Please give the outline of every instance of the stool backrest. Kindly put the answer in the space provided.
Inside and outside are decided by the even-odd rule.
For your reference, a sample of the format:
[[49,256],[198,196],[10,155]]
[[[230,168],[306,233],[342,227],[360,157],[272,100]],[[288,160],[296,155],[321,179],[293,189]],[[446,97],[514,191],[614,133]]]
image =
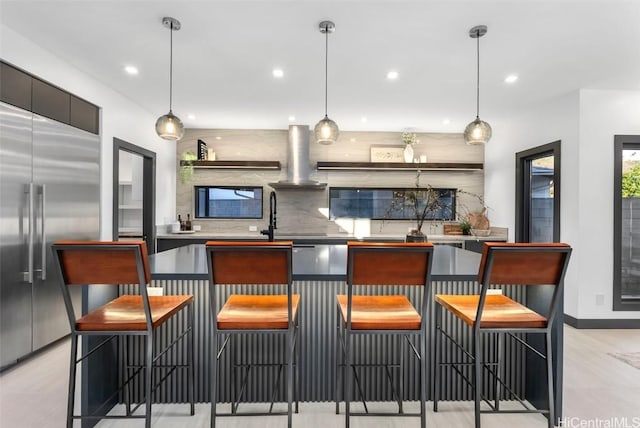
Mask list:
[[[557,313],[564,279],[572,249],[567,243],[506,243],[486,242],[483,247],[483,251],[478,276],[478,283],[482,285],[477,313],[481,320],[485,301],[487,297],[487,290],[490,285],[519,285],[523,286],[538,285],[546,285],[553,286],[553,290],[546,312],[541,314],[547,318],[545,327],[550,329]],[[481,323],[475,323],[474,328],[478,329]],[[528,302],[527,306],[531,307],[535,302]],[[544,312],[541,307],[535,312]],[[539,302],[535,306],[540,306]]]
[[571,252],[571,247],[564,243],[508,243],[486,242],[483,247],[483,251],[478,276],[478,283],[489,285],[493,284],[516,285],[559,285],[563,279]]
[[[151,281],[146,245],[145,241],[119,241],[115,242],[97,241],[59,241],[54,244],[53,249],[59,259],[64,281],[68,285],[107,284],[140,284],[139,267],[143,270],[145,285]],[[138,265],[137,254],[139,254],[141,265]]]
[[72,241],[68,240],[55,242],[52,247],[58,270],[59,280],[70,324],[71,330],[76,331],[76,316],[68,287],[97,284],[104,285],[136,284],[140,287],[148,330],[152,329],[151,316],[146,287],[151,280],[146,243],[142,241]]
[[381,243],[359,242],[348,242],[347,282],[352,285],[408,285],[423,286],[427,285],[430,276],[433,247],[433,243]]
[[207,261],[211,279],[214,284],[249,284],[253,285],[264,284],[290,284],[292,280],[292,249],[293,245],[292,241],[278,242],[238,242],[208,241],[206,245],[208,259]]

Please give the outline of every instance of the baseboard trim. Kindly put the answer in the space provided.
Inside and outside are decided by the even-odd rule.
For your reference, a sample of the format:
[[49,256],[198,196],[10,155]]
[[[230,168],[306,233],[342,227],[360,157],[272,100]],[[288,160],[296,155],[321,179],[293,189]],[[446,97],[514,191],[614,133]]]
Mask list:
[[564,313],[564,322],[572,327],[579,329],[640,329],[640,319],[578,319]]

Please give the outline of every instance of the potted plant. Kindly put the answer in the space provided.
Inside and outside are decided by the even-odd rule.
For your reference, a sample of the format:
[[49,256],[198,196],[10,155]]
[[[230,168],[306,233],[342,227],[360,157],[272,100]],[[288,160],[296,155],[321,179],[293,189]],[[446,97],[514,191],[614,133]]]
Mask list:
[[406,238],[406,242],[427,242],[427,236],[423,233],[422,228],[426,219],[432,214],[440,211],[444,208],[449,208],[440,198],[440,193],[430,185],[423,187],[420,186],[420,170],[418,170],[416,175],[415,190],[404,191],[396,192],[391,203],[388,214],[392,211],[397,211],[409,209],[415,222],[415,227],[408,232]]
[[193,163],[197,158],[196,154],[191,151],[186,151],[182,153],[181,158],[179,170],[179,178],[182,185],[192,180],[194,172],[194,168]]
[[471,226],[470,222],[465,218],[459,224],[461,230],[463,234],[464,235],[468,235],[470,234]]

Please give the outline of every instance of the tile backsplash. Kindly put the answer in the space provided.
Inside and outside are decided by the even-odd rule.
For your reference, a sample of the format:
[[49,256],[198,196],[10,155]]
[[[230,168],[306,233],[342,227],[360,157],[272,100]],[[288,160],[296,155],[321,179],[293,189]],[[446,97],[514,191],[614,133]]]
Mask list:
[[[341,131],[339,140],[331,146],[318,145],[310,136],[310,149],[311,179],[328,184],[325,190],[295,189],[277,191],[278,203],[278,232],[294,234],[357,234],[363,236],[381,234],[404,234],[413,223],[409,221],[377,221],[342,219],[334,221],[328,219],[328,188],[335,187],[414,187],[416,172],[391,170],[380,171],[348,170],[316,171],[315,163],[321,161],[370,162],[371,146],[403,146],[400,132],[367,132]],[[198,139],[205,141],[209,149],[213,149],[217,160],[263,160],[280,161],[282,167],[281,171],[266,170],[196,169],[192,180],[184,184],[177,180],[176,215],[194,214],[194,185],[217,185],[264,186],[263,219],[195,219],[193,223],[201,226],[202,232],[248,235],[256,235],[268,225],[270,183],[286,179],[288,130],[249,130],[187,129],[183,138],[177,145],[178,159],[184,151],[196,152]],[[414,145],[414,157],[427,156],[427,162],[484,162],[484,146],[466,146],[461,133],[417,133],[418,143]],[[484,171],[443,171],[422,171],[420,182],[437,187],[461,189],[482,196],[484,187]],[[463,204],[470,209],[479,208],[478,201],[471,196],[462,194],[458,196],[458,205]],[[428,234],[442,233],[442,226],[440,222],[427,223],[422,230]],[[257,231],[250,231],[250,226],[257,226]]]

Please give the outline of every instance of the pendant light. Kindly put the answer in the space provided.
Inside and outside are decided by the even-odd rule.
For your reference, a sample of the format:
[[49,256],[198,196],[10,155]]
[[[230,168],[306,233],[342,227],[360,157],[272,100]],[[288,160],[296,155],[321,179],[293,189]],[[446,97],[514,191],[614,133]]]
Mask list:
[[469,37],[477,39],[477,88],[476,119],[467,125],[464,131],[464,138],[467,144],[472,145],[486,144],[490,139],[492,135],[492,131],[491,127],[487,122],[483,121],[479,118],[479,104],[480,60],[479,39],[487,33],[487,26],[483,25],[473,27],[469,31]]
[[170,17],[164,17],[162,21],[162,25],[170,29],[170,69],[169,106],[169,112],[158,119],[155,126],[157,134],[162,138],[168,140],[179,140],[184,134],[184,126],[181,120],[173,114],[172,109],[172,53],[173,49],[172,47],[173,31],[180,31],[181,25],[177,19]]
[[321,144],[327,145],[332,144],[338,139],[339,131],[337,124],[327,116],[328,84],[328,35],[335,31],[335,24],[330,21],[322,21],[319,25],[319,29],[322,34],[325,34],[325,117],[317,123],[314,129],[316,141]]

